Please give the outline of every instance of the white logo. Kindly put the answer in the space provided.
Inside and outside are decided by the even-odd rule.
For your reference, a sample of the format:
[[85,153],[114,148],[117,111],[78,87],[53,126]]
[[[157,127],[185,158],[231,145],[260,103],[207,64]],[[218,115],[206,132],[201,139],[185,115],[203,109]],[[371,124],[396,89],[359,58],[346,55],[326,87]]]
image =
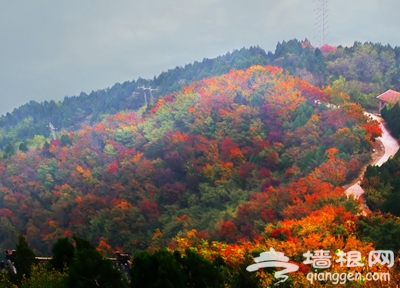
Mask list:
[[264,252],[260,253],[260,257],[257,257],[254,259],[257,264],[249,265],[246,269],[247,271],[252,272],[256,271],[261,268],[272,267],[278,267],[287,268],[282,270],[276,271],[274,275],[276,279],[283,279],[278,282],[274,285],[286,281],[288,278],[287,273],[295,272],[299,269],[298,265],[292,263],[288,263],[289,259],[288,257],[284,256],[284,254],[280,252],[276,252],[272,247],[269,252]]

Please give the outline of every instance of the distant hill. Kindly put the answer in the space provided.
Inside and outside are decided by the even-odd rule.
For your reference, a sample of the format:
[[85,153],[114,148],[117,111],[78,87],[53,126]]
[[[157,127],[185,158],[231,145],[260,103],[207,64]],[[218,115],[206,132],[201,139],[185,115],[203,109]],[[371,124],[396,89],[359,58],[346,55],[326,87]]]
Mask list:
[[87,123],[94,123],[100,120],[102,115],[114,114],[122,110],[135,110],[144,105],[143,93],[138,87],[143,85],[147,87],[158,88],[153,93],[155,99],[172,92],[177,91],[192,81],[227,73],[232,69],[244,69],[256,64],[265,65],[269,63],[267,54],[260,47],[252,47],[248,49],[243,48],[213,59],[205,59],[201,62],[196,62],[164,72],[153,79],[139,79],[116,84],[110,88],[94,91],[88,95],[82,92],[79,96],[65,97],[63,101],[45,101],[41,103],[31,101],[0,118],[0,149],[10,144],[14,145],[17,141],[24,141],[37,135],[49,135],[48,123],[50,122],[60,130],[75,130]]
[[196,62],[164,72],[152,79],[139,79],[116,84],[110,88],[94,91],[89,94],[82,93],[78,96],[65,97],[63,101],[47,101],[40,103],[32,101],[20,107],[0,118],[0,149],[18,150],[20,143],[28,144],[27,139],[33,139],[35,135],[50,136],[50,132],[47,126],[50,121],[59,131],[63,130],[74,131],[87,124],[92,124],[101,120],[107,115],[111,115],[123,110],[136,110],[145,103],[143,92],[137,88],[143,85],[158,89],[152,92],[155,99],[180,89],[193,81],[227,73],[232,69],[246,69],[253,65],[273,65],[281,67],[292,74],[320,87],[330,85],[350,95],[351,100],[371,110],[376,109],[377,105],[375,96],[389,89],[400,90],[400,48],[369,43],[362,44],[356,41],[352,47],[335,47],[325,46],[319,49],[313,48],[307,40],[299,41],[295,39],[278,43],[275,52],[266,52],[259,47],[243,48],[213,59],[205,59],[201,62]]

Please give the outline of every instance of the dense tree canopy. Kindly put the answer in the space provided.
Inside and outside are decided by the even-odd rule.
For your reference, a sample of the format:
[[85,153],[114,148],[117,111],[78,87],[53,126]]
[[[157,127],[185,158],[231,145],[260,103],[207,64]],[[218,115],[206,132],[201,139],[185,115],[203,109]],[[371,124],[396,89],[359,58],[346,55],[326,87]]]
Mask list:
[[[365,116],[363,106],[373,108],[373,94],[381,89],[396,87],[398,49],[369,43],[356,43],[352,48],[330,47],[313,48],[307,41],[292,40],[278,44],[275,54],[266,53],[259,48],[242,49],[217,58],[177,68],[150,80],[141,79],[76,97],[66,97],[63,102],[29,103],[0,119],[0,145],[2,152],[0,163],[0,249],[12,248],[20,231],[19,249],[32,248],[37,255],[53,255],[50,265],[55,271],[41,270],[34,265],[20,268],[28,278],[10,279],[18,284],[48,281],[55,287],[61,282],[73,287],[124,287],[128,284],[107,260],[116,250],[136,254],[132,264],[138,269],[131,271],[132,287],[183,287],[223,286],[234,287],[265,287],[276,283],[271,270],[249,275],[245,269],[259,253],[273,247],[285,253],[299,265],[306,249],[357,250],[366,254],[376,246],[380,249],[398,249],[398,218],[389,214],[373,214],[364,218],[359,216],[360,203],[345,196],[343,185],[353,180],[368,161],[376,137],[382,135],[378,123]],[[380,168],[369,167],[364,178],[367,204],[373,210],[398,214],[397,156]],[[307,282],[305,275],[311,268],[302,264],[300,272],[291,276],[286,285],[302,285]],[[144,92],[134,93],[140,85],[158,86],[153,105],[146,102]],[[59,128],[54,138],[49,134],[49,121]],[[269,63],[283,67],[299,78],[276,66],[264,66]],[[0,278],[0,283],[12,284],[8,278]],[[157,270],[157,278],[148,273]],[[73,234],[74,246],[68,241]]]
[[[62,132],[61,137],[56,139],[38,138],[24,149],[15,151],[0,163],[0,223],[2,231],[0,246],[6,248],[20,230],[37,253],[48,253],[55,239],[76,233],[98,246],[103,244],[126,251],[134,251],[165,246],[178,233],[195,229],[206,238],[234,242],[240,239],[252,239],[261,235],[265,225],[289,218],[301,218],[327,204],[345,205],[350,212],[356,213],[356,204],[344,196],[342,185],[368,160],[373,138],[379,136],[378,124],[363,115],[362,107],[347,101],[340,106],[327,106],[333,96],[329,89],[324,91],[286,73],[280,68],[269,66],[254,66],[245,70],[232,70],[227,74],[194,82],[180,91],[158,99],[154,106],[146,111],[118,112],[91,126],[87,125],[75,132]],[[57,268],[68,259],[60,261]]]

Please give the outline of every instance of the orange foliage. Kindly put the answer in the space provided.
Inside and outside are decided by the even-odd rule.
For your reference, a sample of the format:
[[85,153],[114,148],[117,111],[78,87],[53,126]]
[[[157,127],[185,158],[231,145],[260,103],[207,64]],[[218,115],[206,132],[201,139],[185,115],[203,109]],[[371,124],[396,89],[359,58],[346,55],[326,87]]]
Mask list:
[[123,114],[119,113],[118,112],[115,116],[117,120],[120,120],[124,118]]
[[142,152],[138,152],[132,159],[132,160],[134,163],[138,163],[140,160],[143,154]]
[[153,236],[152,237],[152,241],[154,241],[158,238],[162,236],[163,234],[158,227],[154,232]]
[[325,44],[321,47],[320,48],[321,52],[325,54],[328,54],[337,49],[337,46],[332,46],[328,44]]
[[184,86],[182,89],[183,93],[186,94],[191,94],[195,92],[194,87],[193,85],[187,85],[189,86]]
[[183,215],[179,217],[180,216],[176,216],[177,221],[185,221],[191,218],[186,214],[183,214]]
[[381,137],[382,135],[382,130],[379,124],[375,119],[374,121],[366,123],[364,127],[365,127],[366,131],[368,136],[366,137],[374,138]]
[[79,164],[76,168],[76,170],[80,173],[84,173],[84,170]]
[[230,150],[230,155],[233,159],[234,158],[241,160],[244,160],[244,157],[242,151],[238,148],[234,148]]
[[173,142],[175,143],[179,142],[183,142],[187,140],[188,139],[188,135],[180,132],[181,131],[175,131],[173,135]]
[[129,209],[132,205],[132,204],[128,202],[124,199],[114,199],[113,202],[116,208],[123,209]]
[[[112,248],[102,236],[99,241],[99,243],[96,249],[104,256],[108,256],[109,257],[114,255],[114,250]],[[121,250],[118,251],[121,252]]]

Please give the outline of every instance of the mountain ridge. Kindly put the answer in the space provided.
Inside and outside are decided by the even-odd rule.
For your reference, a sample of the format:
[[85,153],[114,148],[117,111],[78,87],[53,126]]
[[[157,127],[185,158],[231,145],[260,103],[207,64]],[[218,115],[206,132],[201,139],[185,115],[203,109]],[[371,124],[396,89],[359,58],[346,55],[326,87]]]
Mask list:
[[[330,85],[348,94],[352,100],[369,109],[377,109],[377,104],[375,96],[388,89],[400,89],[400,48],[387,45],[355,42],[352,47],[334,47],[326,46],[319,48],[312,47],[308,40],[300,41],[295,39],[278,43],[275,52],[266,52],[258,46],[233,51],[213,59],[206,59],[169,70],[152,79],[139,79],[116,84],[110,88],[93,91],[89,94],[83,93],[78,96],[65,97],[63,101],[46,101],[39,103],[32,101],[0,117],[0,149],[4,150],[7,146],[12,145],[8,149],[18,149],[21,142],[27,144],[26,139],[31,139],[36,135],[41,135],[46,137],[50,134],[47,126],[50,121],[59,130],[75,130],[82,126],[82,121],[94,123],[102,119],[105,115],[114,114],[122,110],[136,110],[144,104],[144,96],[137,88],[142,85],[158,89],[152,93],[155,99],[177,90],[195,80],[227,73],[232,69],[244,69],[254,65],[277,65],[294,75],[306,80],[315,85],[322,87]],[[362,63],[372,63],[367,66]]]

